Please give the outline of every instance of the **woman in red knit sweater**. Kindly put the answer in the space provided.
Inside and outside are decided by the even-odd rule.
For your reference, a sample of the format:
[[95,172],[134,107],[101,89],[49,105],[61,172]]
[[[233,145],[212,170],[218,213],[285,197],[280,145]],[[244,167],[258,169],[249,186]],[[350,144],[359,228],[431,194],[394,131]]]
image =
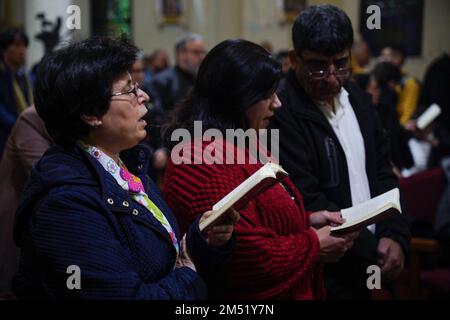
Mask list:
[[[233,255],[224,266],[221,278],[206,279],[211,297],[239,299],[320,299],[324,297],[324,293],[321,262],[337,261],[352,244],[355,234],[341,238],[331,237],[329,225],[343,223],[339,213],[323,212],[311,213],[305,212],[301,195],[290,180],[286,179],[282,184],[278,184],[251,200],[245,209],[239,211],[241,218],[235,227],[237,244]],[[194,133],[194,121],[201,121],[203,130],[216,129],[225,135],[227,129],[260,130],[266,128],[275,110],[281,106],[275,91],[281,76],[281,67],[262,47],[244,40],[226,40],[212,49],[201,65],[194,88],[187,100],[174,111],[172,121],[165,130],[166,140],[173,146],[170,140],[175,129],[185,129]],[[182,155],[194,164],[174,164],[174,152],[167,168],[163,189],[165,197],[183,229],[261,167],[245,147],[245,163],[235,161],[231,164],[213,164],[207,159],[200,159],[210,142],[198,143],[187,142],[192,152]],[[215,139],[214,144],[218,147],[212,157],[216,159],[217,152],[222,151],[233,154],[232,160],[237,160],[238,148],[233,141]],[[227,156],[223,154],[224,163]]]

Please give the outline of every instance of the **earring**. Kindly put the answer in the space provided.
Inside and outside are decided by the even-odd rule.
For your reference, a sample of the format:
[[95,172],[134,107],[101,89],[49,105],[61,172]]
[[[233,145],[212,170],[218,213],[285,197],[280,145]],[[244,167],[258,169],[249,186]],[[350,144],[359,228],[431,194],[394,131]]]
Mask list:
[[97,129],[101,123],[102,122],[97,121],[96,120],[92,126],[94,129]]

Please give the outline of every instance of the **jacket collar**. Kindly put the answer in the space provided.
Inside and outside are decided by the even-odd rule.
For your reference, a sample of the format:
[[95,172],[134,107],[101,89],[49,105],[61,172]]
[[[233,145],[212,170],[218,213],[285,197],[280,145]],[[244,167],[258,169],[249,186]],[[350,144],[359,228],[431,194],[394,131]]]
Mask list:
[[[129,205],[132,200],[128,193],[119,186],[116,181],[103,167],[97,160],[86,152],[79,146],[75,144],[64,148],[70,153],[79,160],[87,164],[87,167],[91,172],[94,178],[98,181],[102,198],[108,206],[117,211],[129,212]],[[148,184],[148,180],[145,173],[148,167],[151,152],[149,148],[143,144],[139,144],[133,148],[125,151],[121,153],[121,158],[130,172],[131,172],[140,178],[146,187]]]
[[[297,80],[294,71],[291,69],[286,78],[287,86],[289,86],[288,92],[293,92],[289,94],[295,95],[294,99],[291,103],[292,112],[299,115],[299,116],[315,122],[321,126],[338,142],[339,141],[327,119],[320,109],[306,93],[304,89],[300,85]],[[367,114],[363,109],[368,107],[369,102],[363,93],[358,92],[357,88],[355,88],[355,84],[350,81],[346,81],[344,84],[344,89],[349,93],[349,100],[357,118],[364,141],[367,141],[368,135],[367,120]]]

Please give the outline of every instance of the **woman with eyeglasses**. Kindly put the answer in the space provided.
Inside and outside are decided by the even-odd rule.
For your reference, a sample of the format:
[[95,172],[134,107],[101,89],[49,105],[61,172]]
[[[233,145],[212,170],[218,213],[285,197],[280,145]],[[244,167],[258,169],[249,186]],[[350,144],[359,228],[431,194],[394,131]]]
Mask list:
[[133,84],[129,71],[136,58],[137,48],[125,41],[102,38],[92,38],[55,51],[44,58],[38,71],[35,92],[36,108],[56,146],[49,149],[34,168],[23,195],[16,217],[14,232],[15,240],[21,250],[20,267],[13,281],[13,292],[22,299],[199,299],[206,298],[205,283],[196,272],[196,268],[213,273],[233,249],[233,223],[239,218],[236,212],[215,231],[202,235],[197,224],[210,213],[207,213],[190,225],[185,236],[181,235],[175,219],[154,183],[145,175],[149,150],[139,144],[146,136],[144,116],[147,112],[148,95]]
[[[329,223],[338,224],[344,222],[338,213],[325,211],[313,213],[306,212],[303,206],[303,198],[290,180],[286,179],[282,184],[275,185],[250,201],[245,208],[239,211],[241,218],[236,225],[236,247],[229,260],[223,267],[223,275],[210,281],[214,283],[212,296],[220,298],[245,299],[324,299],[322,271],[322,262],[338,260],[351,245],[354,235],[341,238],[331,236]],[[173,131],[183,129],[195,134],[194,121],[201,121],[203,132],[215,132],[227,136],[226,131],[231,129],[257,136],[268,126],[276,110],[282,107],[275,90],[282,76],[280,64],[262,47],[244,40],[228,40],[219,44],[209,52],[202,63],[191,96],[174,112],[172,122],[166,127],[166,140],[171,142]],[[209,138],[199,144],[195,139],[189,147],[183,146],[183,158],[176,161],[173,153],[166,172],[163,188],[165,197],[180,223],[180,228],[185,229],[207,209],[211,207],[259,169],[267,153],[264,149],[257,157],[250,151],[266,147],[257,141],[243,145],[234,139],[221,139],[217,136],[212,144]],[[219,159],[228,159],[223,165]]]

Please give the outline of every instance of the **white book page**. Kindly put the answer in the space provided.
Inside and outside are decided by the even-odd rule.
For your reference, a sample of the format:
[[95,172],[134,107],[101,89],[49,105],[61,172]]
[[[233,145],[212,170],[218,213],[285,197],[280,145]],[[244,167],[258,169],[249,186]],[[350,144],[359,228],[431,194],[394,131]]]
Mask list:
[[252,188],[266,178],[269,177],[276,179],[276,173],[279,171],[286,172],[279,165],[272,163],[267,163],[253,174],[226,196],[214,205],[212,209],[220,212],[224,209],[227,210],[230,208],[229,203],[235,203],[234,199],[239,199],[245,194]]
[[441,114],[441,109],[437,104],[433,104],[417,119],[416,126],[421,130],[425,128],[434,120]]
[[270,176],[274,177],[273,172],[272,174],[260,171],[258,175],[253,175],[248,178],[231,192],[212,207],[213,211],[218,211],[225,207],[231,201],[236,198],[239,199],[256,184],[260,181],[265,177]]
[[398,187],[361,204],[345,209],[341,210],[341,214],[346,221],[344,225],[340,226],[341,227],[347,226],[353,224],[363,221],[391,207],[395,208],[401,212],[399,197],[400,198]]

